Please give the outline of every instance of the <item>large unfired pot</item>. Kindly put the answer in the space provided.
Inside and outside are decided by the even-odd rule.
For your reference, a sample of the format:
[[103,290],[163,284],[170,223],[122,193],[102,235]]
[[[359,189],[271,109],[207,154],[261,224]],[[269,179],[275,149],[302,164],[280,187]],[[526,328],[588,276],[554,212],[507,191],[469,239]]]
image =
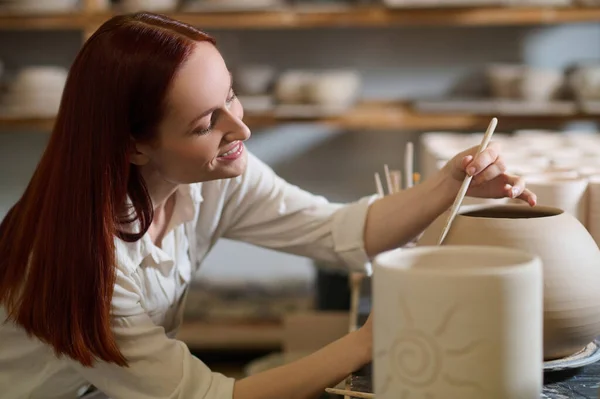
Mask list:
[[[580,350],[600,334],[600,250],[584,226],[573,216],[557,208],[538,206],[532,208],[526,205],[474,205],[462,207],[455,219],[443,245],[493,245],[524,249],[539,256],[543,261],[544,287],[544,360],[561,358],[572,354]],[[426,230],[418,243],[419,246],[436,245],[448,215],[444,213]]]

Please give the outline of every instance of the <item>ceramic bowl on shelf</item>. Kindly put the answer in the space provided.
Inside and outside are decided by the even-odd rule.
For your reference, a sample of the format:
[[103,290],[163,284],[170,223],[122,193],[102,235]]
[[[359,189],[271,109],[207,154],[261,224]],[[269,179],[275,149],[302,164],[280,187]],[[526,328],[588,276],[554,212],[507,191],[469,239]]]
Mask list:
[[564,85],[564,79],[563,72],[558,70],[535,68],[524,65],[516,64],[498,64],[488,66],[486,73],[491,93],[494,97],[503,99],[522,100],[533,102],[546,102],[558,98],[562,92]]
[[73,12],[80,6],[80,0],[6,0],[2,0],[0,3],[0,7],[4,10],[16,13],[34,13],[38,14],[45,13],[56,13]]
[[524,66],[517,64],[495,64],[487,66],[486,70],[486,74],[492,96],[497,98],[510,99],[515,99],[519,98],[519,80],[524,72]]
[[196,11],[207,11],[216,12],[221,11],[225,12],[232,11],[255,11],[276,8],[281,6],[286,2],[283,0],[193,0],[185,3],[184,8],[187,11],[195,12]]
[[267,65],[244,65],[235,69],[233,73],[235,90],[238,95],[263,95],[268,93],[274,80],[276,73],[275,68]]
[[341,70],[337,71],[326,71],[321,73],[312,79],[308,86],[307,91],[309,102],[316,104],[327,106],[333,105],[336,106],[349,106],[356,100],[359,94],[361,81],[360,76],[357,71],[347,70]]
[[558,70],[528,68],[520,80],[519,85],[519,91],[520,97],[528,101],[538,101],[543,102],[556,99],[560,96],[564,86],[564,75],[562,71]]
[[9,117],[50,117],[55,115],[58,111],[67,77],[68,72],[65,68],[54,66],[42,66],[31,66],[23,68],[17,72],[15,76],[8,84],[6,92],[2,96],[0,104],[2,114]]
[[176,9],[178,4],[178,0],[121,0],[119,5],[120,9],[126,12],[148,11],[151,12],[161,12],[172,11]]
[[307,99],[307,88],[310,83],[315,77],[315,73],[310,71],[302,70],[290,70],[281,74],[277,80],[274,92],[276,100],[281,103],[288,104],[300,104],[308,102]]
[[581,101],[590,101],[588,100],[596,101],[600,100],[600,64],[596,65],[589,65],[577,67],[576,69],[569,74],[568,81],[569,88],[576,98]]

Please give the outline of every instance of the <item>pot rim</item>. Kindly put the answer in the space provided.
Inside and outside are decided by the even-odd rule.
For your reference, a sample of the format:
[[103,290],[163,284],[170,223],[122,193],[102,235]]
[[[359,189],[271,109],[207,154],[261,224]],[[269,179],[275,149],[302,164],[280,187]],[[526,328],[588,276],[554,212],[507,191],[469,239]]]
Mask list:
[[[389,270],[394,269],[401,273],[463,278],[471,276],[495,276],[526,272],[529,268],[542,268],[541,258],[537,254],[521,249],[490,245],[465,245],[437,246],[431,245],[412,248],[400,248],[384,252],[376,256],[374,260],[374,270],[381,269]],[[437,257],[441,263],[445,263],[449,256],[464,255],[464,265],[440,266],[436,265],[432,267],[419,264],[419,259],[421,255]],[[488,260],[482,261],[480,265],[474,265],[469,261],[471,256],[481,256],[486,255]],[[378,272],[374,271],[375,277]],[[490,259],[495,259],[495,262]]]
[[[537,205],[533,207],[525,204],[473,204],[462,206],[457,215],[457,217],[476,219],[510,220],[526,220],[537,219],[539,220],[552,218],[564,215],[566,214],[564,210],[556,207],[541,205]],[[519,218],[509,217],[484,216],[474,215],[469,215],[469,213],[486,210],[490,209],[505,210],[509,212],[514,211],[526,214],[530,213],[532,216]]]

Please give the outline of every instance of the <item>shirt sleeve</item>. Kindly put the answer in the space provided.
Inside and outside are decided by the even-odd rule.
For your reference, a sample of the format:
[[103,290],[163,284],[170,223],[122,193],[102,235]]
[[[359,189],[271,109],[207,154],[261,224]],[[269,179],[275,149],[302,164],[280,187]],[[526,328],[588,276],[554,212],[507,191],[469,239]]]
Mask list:
[[213,372],[203,363],[192,355],[184,343],[167,337],[163,328],[154,324],[141,307],[139,300],[140,294],[132,279],[119,270],[113,296],[113,313],[112,328],[120,349],[130,365],[126,368],[104,362],[98,362],[91,369],[73,361],[73,366],[84,378],[109,397],[115,399],[233,399],[234,380]]
[[228,183],[224,214],[227,221],[224,237],[303,256],[338,265],[342,264],[351,270],[369,272],[369,260],[364,248],[364,230],[368,208],[377,196],[369,196],[348,204],[331,203],[324,198],[307,192],[277,176],[271,168],[250,153],[248,153],[248,165],[244,174]]

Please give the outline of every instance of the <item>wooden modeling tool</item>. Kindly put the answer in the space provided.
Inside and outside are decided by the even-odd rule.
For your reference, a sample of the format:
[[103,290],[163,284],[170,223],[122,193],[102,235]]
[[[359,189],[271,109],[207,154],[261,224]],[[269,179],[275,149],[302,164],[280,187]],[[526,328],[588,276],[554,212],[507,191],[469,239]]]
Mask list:
[[[461,205],[473,177],[467,174],[464,179],[461,187],[457,195],[450,211],[450,213],[443,230],[438,241],[438,245],[442,245],[442,244]],[[493,118],[489,125],[476,154],[474,158],[486,149],[490,141],[498,122],[497,118]]]
[[393,194],[393,186],[391,177],[390,170],[387,164],[384,165],[384,170],[386,182],[387,184],[388,194]]
[[414,163],[414,146],[412,142],[407,142],[405,149],[405,172],[406,188],[412,188],[414,181],[413,182]]

